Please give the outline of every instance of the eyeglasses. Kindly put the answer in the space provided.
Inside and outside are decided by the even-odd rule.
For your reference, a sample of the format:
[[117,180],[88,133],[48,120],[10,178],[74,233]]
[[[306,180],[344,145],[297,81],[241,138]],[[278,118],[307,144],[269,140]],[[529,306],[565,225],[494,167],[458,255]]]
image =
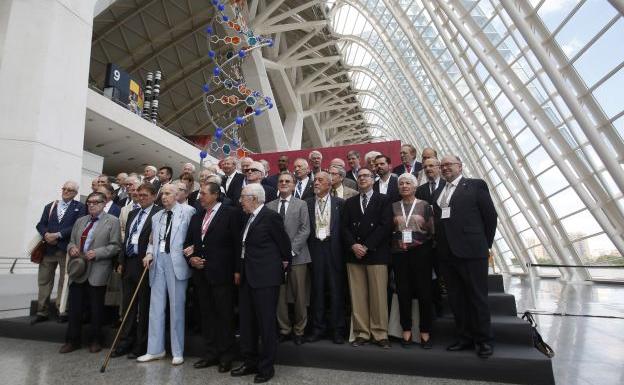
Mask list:
[[66,188],[64,187],[60,190],[70,192],[76,192],[77,190],[70,188]]
[[241,193],[240,198],[247,197],[253,197],[251,198],[255,197],[255,195],[247,194],[242,194]]
[[461,163],[458,162],[451,162],[447,163],[444,163],[440,164],[441,169],[442,168],[451,167],[453,165],[457,165]]
[[250,172],[260,172],[260,170],[256,169],[249,168],[249,170],[248,168],[245,172],[247,173]]
[[86,201],[86,204],[89,205],[97,205],[105,202],[100,200],[96,201],[92,201],[92,200],[90,201]]

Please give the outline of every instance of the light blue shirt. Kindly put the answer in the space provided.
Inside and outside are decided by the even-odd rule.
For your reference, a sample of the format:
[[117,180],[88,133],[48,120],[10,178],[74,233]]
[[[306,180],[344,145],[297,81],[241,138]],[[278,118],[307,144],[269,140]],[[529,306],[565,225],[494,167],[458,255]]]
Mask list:
[[[141,209],[136,216],[130,226],[131,231],[136,221],[141,217],[141,222],[138,223],[137,228],[136,234],[140,234],[145,223],[147,218],[149,215],[154,205],[152,205],[145,209]],[[133,245],[133,249],[135,254],[138,254],[138,241],[137,243]],[[129,239],[128,242],[132,243],[132,239]],[[143,211],[144,212],[142,216],[141,215],[141,211]]]
[[[87,235],[87,237],[85,241],[84,248],[83,252],[84,252],[88,251],[93,240],[95,230],[101,219],[103,212],[98,215],[98,220],[94,222],[92,227]],[[91,217],[89,217],[89,221],[85,227],[89,226],[90,220],[91,222]]]

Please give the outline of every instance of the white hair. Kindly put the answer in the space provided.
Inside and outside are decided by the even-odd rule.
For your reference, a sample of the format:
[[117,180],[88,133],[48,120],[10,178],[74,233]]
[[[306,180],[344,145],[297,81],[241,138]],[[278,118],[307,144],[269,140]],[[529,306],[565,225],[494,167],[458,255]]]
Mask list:
[[417,178],[412,174],[407,172],[402,174],[398,177],[397,183],[399,183],[404,179],[408,179],[416,188],[418,185]]
[[64,185],[70,185],[70,187],[74,189],[77,193],[79,188],[79,187],[78,183],[72,180],[69,180],[65,182]]
[[372,150],[374,151],[370,151],[365,154],[365,158],[366,162],[369,162],[372,157],[373,159],[377,156],[382,155],[380,152],[376,151]]
[[149,169],[155,172],[159,172],[158,171],[156,167],[152,165],[149,165],[145,167],[145,169]]
[[309,160],[312,156],[313,155],[318,155],[322,158],[323,156],[321,152],[317,150],[314,150],[310,152],[308,156]]
[[190,167],[193,173],[194,171],[195,173],[195,165],[189,162],[187,163],[185,163],[183,167],[184,169],[186,166],[190,166]]
[[256,197],[258,202],[262,204],[265,202],[265,193],[264,189],[261,184],[256,183],[258,184],[249,184],[245,186],[244,190],[246,190],[248,194]]
[[137,176],[130,176],[125,179],[125,183],[140,184],[141,182]]
[[255,168],[261,171],[262,175],[265,176],[265,169],[264,165],[260,162],[256,161],[253,161],[250,166],[250,168]]
[[222,179],[220,175],[216,174],[212,174],[208,176],[207,179],[212,179],[214,183],[218,184],[220,187],[222,183]]

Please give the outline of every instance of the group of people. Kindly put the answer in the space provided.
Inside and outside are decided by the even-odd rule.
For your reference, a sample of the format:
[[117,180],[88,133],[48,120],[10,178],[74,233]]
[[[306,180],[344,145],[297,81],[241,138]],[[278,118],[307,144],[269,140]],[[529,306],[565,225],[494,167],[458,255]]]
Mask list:
[[[129,313],[113,356],[127,355],[142,363],[165,357],[165,322],[167,301],[169,306],[171,349],[174,366],[184,362],[185,312],[189,280],[193,288],[191,301],[199,305],[202,334],[207,352],[194,366],[200,368],[217,365],[219,372],[230,372],[232,376],[255,374],[254,383],[271,380],[278,344],[291,339],[296,346],[326,338],[343,345],[347,338],[353,347],[371,344],[390,349],[388,334],[389,304],[396,290],[402,331],[401,346],[408,348],[417,343],[424,349],[432,349],[433,300],[443,278],[456,324],[457,341],[446,348],[451,351],[474,349],[484,359],[494,352],[487,297],[488,255],[495,236],[497,215],[485,181],[462,176],[462,162],[455,154],[438,159],[435,149],[425,148],[419,161],[413,145],[401,146],[400,164],[393,168],[390,156],[372,150],[361,160],[358,151],[346,153],[346,160],[335,158],[323,170],[321,151],[311,151],[307,159],[297,157],[292,164],[286,154],[279,157],[277,174],[269,175],[267,161],[227,157],[218,164],[202,168],[196,185],[194,165],[186,163],[178,180],[173,181],[171,168],[146,166],[143,176],[118,174],[116,190],[105,175],[95,179],[85,205],[76,200],[78,184],[65,182],[60,199],[45,206],[37,229],[47,243],[46,257],[40,265],[38,309],[33,323],[46,320],[56,266],[61,265],[61,278],[68,269],[69,291],[66,337],[61,354],[80,349],[83,309],[90,309],[90,352],[101,351],[101,333],[106,285],[114,268],[122,277],[122,309]],[[236,329],[239,333],[243,365],[232,370]],[[412,336],[412,298],[418,298],[419,337]],[[239,323],[235,324],[237,306]]]

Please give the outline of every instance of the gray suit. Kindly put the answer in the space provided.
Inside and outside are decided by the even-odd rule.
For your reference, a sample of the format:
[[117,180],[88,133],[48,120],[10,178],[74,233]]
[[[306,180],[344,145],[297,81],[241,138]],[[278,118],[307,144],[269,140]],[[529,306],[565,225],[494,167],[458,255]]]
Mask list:
[[[95,259],[87,263],[88,274],[82,279],[74,282],[83,283],[88,280],[90,286],[105,286],[107,283],[112,270],[112,258],[118,255],[121,245],[121,236],[119,220],[112,215],[103,212],[94,230],[93,239],[89,246],[89,250],[94,250],[96,255]],[[89,214],[78,219],[73,227],[71,237],[68,246],[68,250],[75,246],[79,248],[81,235],[87,226],[90,219]],[[70,280],[70,283],[74,281]]]
[[[310,282],[308,275],[308,264],[312,261],[307,242],[310,231],[310,223],[308,210],[306,202],[291,195],[284,218],[285,229],[291,241],[293,256],[290,273],[288,275],[286,284],[281,284],[278,302],[278,322],[281,334],[287,335],[294,331],[295,336],[303,336],[304,330],[307,323],[307,306],[309,302]],[[269,209],[279,213],[281,198],[276,199],[266,204]],[[294,302],[295,318],[292,328],[288,314],[288,302]]]
[[348,178],[344,178],[342,183],[345,188],[348,188],[353,190],[357,190],[357,183],[353,180]]

